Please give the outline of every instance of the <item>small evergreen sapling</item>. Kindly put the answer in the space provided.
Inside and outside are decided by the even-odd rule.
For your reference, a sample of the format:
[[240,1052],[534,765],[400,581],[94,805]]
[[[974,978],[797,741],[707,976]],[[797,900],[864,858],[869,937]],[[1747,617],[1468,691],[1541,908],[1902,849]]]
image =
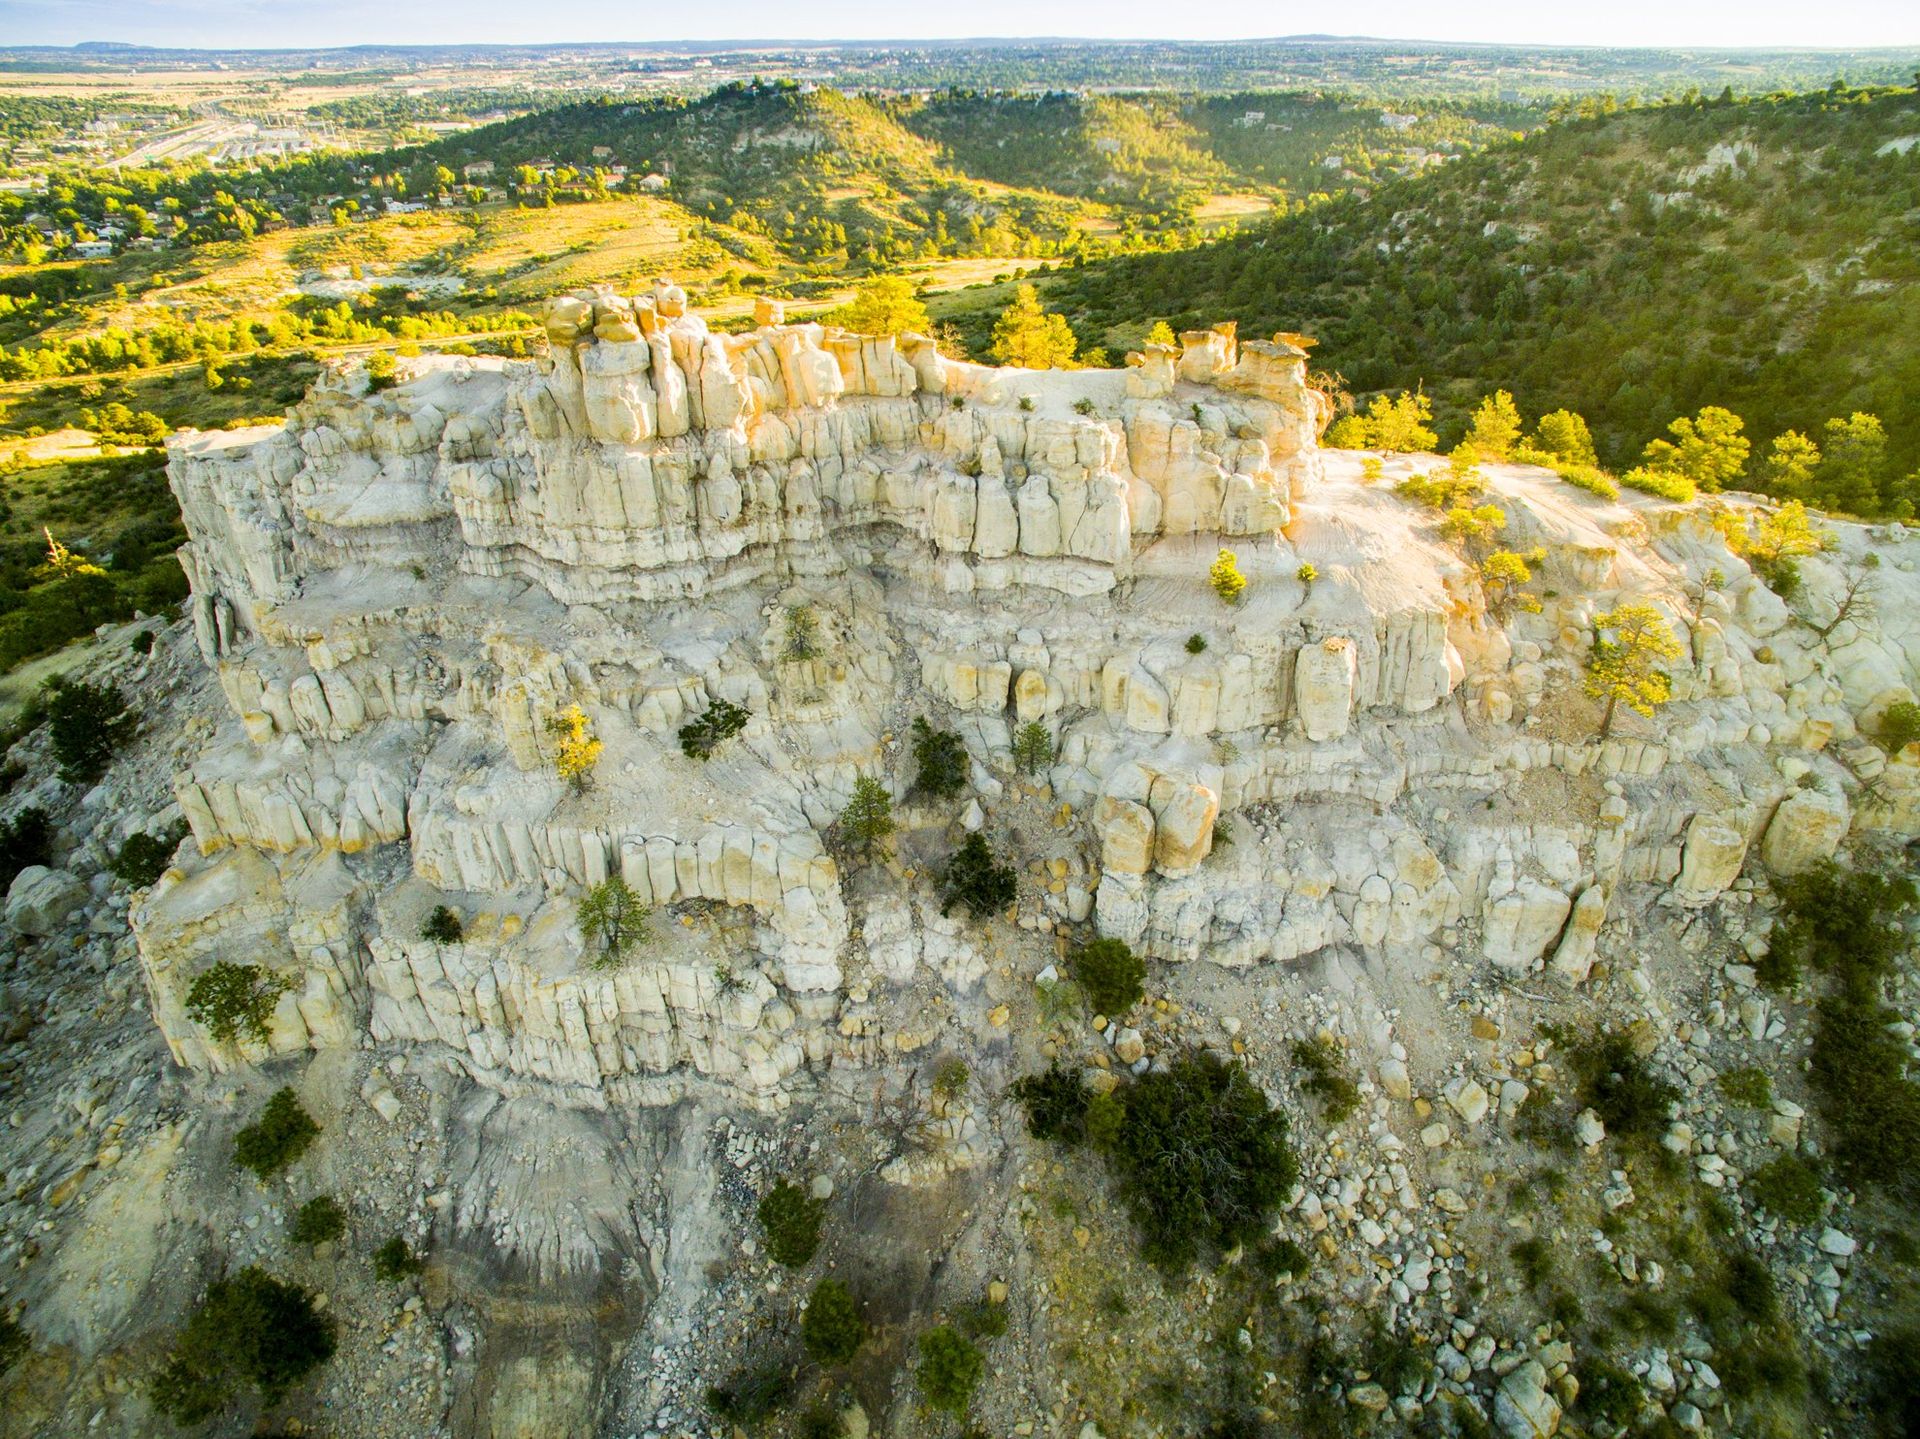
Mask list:
[[998,864],[984,836],[976,832],[969,835],[942,870],[939,876],[943,916],[957,904],[964,905],[975,918],[987,917],[1005,910],[1016,897],[1016,877],[1012,865]]
[[933,729],[923,715],[914,719],[912,727],[912,748],[917,771],[912,786],[913,791],[937,798],[951,798],[959,794],[969,779],[969,763],[965,746],[953,732]]
[[1022,725],[1015,733],[1012,750],[1016,765],[1023,774],[1030,774],[1050,764],[1054,757],[1054,745],[1051,735],[1042,721],[1035,720]]
[[413,1251],[402,1235],[395,1234],[383,1243],[371,1256],[376,1277],[384,1282],[393,1283],[423,1271],[425,1267],[425,1260]]
[[891,811],[892,799],[886,785],[876,777],[858,774],[855,780],[852,798],[840,817],[841,835],[848,845],[856,849],[863,858],[870,856],[875,845],[893,832],[896,824]]
[[802,1339],[809,1356],[824,1366],[835,1367],[846,1364],[855,1356],[865,1339],[867,1331],[854,1296],[845,1284],[833,1278],[825,1278],[816,1286],[801,1321]]
[[421,939],[442,945],[460,942],[463,936],[463,925],[459,917],[450,907],[437,904],[422,923]]
[[621,876],[614,875],[591,888],[579,903],[577,915],[583,938],[594,953],[591,962],[595,969],[615,968],[628,950],[645,939],[651,908],[642,902]]
[[238,1131],[235,1137],[234,1159],[237,1164],[252,1171],[263,1181],[288,1166],[304,1154],[321,1131],[320,1125],[305,1111],[291,1087],[283,1087],[270,1097],[258,1120]]
[[1209,583],[1223,603],[1233,605],[1238,604],[1247,587],[1247,581],[1239,568],[1235,552],[1222,548],[1209,570]]
[[938,1326],[921,1337],[918,1344],[920,1359],[916,1372],[916,1380],[924,1402],[932,1409],[957,1415],[965,1414],[985,1368],[985,1359],[979,1348],[948,1326]]
[[255,1266],[210,1284],[205,1299],[175,1337],[168,1360],[153,1381],[150,1393],[156,1407],[180,1425],[196,1425],[217,1415],[243,1386],[256,1389],[265,1404],[276,1405],[292,1386],[332,1357],[335,1347],[333,1320],[316,1308],[310,1291],[274,1278]]
[[704,713],[677,731],[681,748],[688,757],[704,761],[710,759],[719,746],[742,731],[750,718],[751,710],[725,699],[715,698]]
[[757,1215],[765,1233],[768,1255],[784,1267],[797,1268],[806,1264],[818,1250],[825,1204],[799,1185],[783,1180],[776,1183],[759,1202]]

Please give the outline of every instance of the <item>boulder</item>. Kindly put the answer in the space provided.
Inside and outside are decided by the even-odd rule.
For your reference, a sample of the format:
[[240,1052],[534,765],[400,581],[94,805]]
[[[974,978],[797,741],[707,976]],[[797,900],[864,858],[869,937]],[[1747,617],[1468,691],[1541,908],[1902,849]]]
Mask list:
[[1167,784],[1171,792],[1157,804],[1154,856],[1155,867],[1163,876],[1176,877],[1194,872],[1211,851],[1215,824],[1219,810],[1219,797],[1213,789],[1198,783],[1172,784],[1164,780],[1156,783],[1156,790]]
[[1681,869],[1673,887],[1674,896],[1684,905],[1697,906],[1710,902],[1728,887],[1739,874],[1747,852],[1747,836],[1741,829],[1724,817],[1703,812],[1695,815],[1689,824],[1682,852]]
[[1486,912],[1483,946],[1486,957],[1501,968],[1524,968],[1540,957],[1548,944],[1561,932],[1573,903],[1565,894],[1530,878],[1522,878],[1512,891],[1491,902]]
[[1119,875],[1137,875],[1145,873],[1153,861],[1155,846],[1155,823],[1153,815],[1145,806],[1131,801],[1109,798],[1101,801],[1097,817],[1102,841],[1102,868],[1104,872]]
[[1607,893],[1603,886],[1595,884],[1583,891],[1575,903],[1549,965],[1552,971],[1570,984],[1577,985],[1585,981],[1593,964],[1599,933],[1606,917]]
[[1844,798],[1815,789],[1797,789],[1777,806],[1762,840],[1762,858],[1775,875],[1790,876],[1799,874],[1832,857],[1849,829],[1851,814]]
[[1527,1359],[1506,1375],[1496,1393],[1494,1415],[1496,1425],[1505,1439],[1549,1439],[1558,1432],[1561,1418],[1561,1406],[1548,1390],[1548,1375],[1538,1360]]
[[11,885],[6,902],[6,920],[16,933],[38,937],[55,933],[87,899],[87,889],[74,875],[62,870],[32,864],[21,870]]

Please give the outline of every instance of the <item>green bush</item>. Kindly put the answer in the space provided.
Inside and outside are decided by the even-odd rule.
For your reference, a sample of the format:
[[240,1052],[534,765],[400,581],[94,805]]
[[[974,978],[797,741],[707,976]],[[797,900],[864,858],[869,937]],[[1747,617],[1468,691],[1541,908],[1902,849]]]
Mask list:
[[1298,1164],[1287,1139],[1285,1117],[1271,1106],[1241,1067],[1202,1050],[1176,1058],[1164,1071],[1150,1072],[1098,1101],[1090,1100],[1079,1081],[1054,1067],[1013,1086],[1035,1136],[1074,1143],[1092,1140],[1114,1173],[1120,1197],[1141,1233],[1141,1251],[1152,1262],[1168,1270],[1183,1270],[1205,1249],[1225,1250],[1257,1239],[1297,1176]]
[[371,1256],[375,1276],[383,1282],[394,1283],[423,1271],[425,1267],[424,1259],[413,1251],[403,1236],[396,1234],[386,1240]]
[[1639,466],[1629,470],[1620,477],[1620,482],[1632,488],[1680,503],[1690,502],[1696,496],[1696,487],[1686,476],[1674,472]]
[[243,1032],[250,1039],[263,1045],[270,1035],[268,1022],[282,994],[290,987],[290,981],[251,964],[241,965],[221,960],[194,978],[188,990],[184,1006],[189,1017],[204,1027],[217,1042],[234,1043]]
[[157,637],[154,631],[142,628],[134,633],[129,642],[129,648],[135,655],[146,655],[152,651]]
[[1299,1086],[1301,1091],[1319,1100],[1326,1120],[1334,1125],[1344,1121],[1358,1105],[1360,1096],[1357,1085],[1348,1069],[1339,1045],[1329,1037],[1295,1041],[1291,1048],[1292,1059],[1301,1071]]
[[152,1383],[151,1396],[156,1407],[179,1425],[199,1424],[219,1413],[244,1385],[255,1389],[267,1405],[277,1404],[291,1387],[328,1360],[336,1350],[332,1321],[315,1308],[312,1295],[306,1289],[276,1279],[257,1268],[247,1267],[231,1278],[213,1282],[200,1306],[175,1337],[169,1358]]
[[1063,1070],[1056,1059],[1044,1072],[1022,1077],[1010,1087],[1010,1093],[1024,1107],[1029,1131],[1036,1138],[1075,1146],[1087,1139],[1087,1115],[1090,1096],[1080,1076]]
[[783,1180],[776,1183],[759,1202],[757,1214],[765,1234],[769,1256],[784,1267],[795,1268],[805,1265],[819,1249],[825,1203],[815,1199],[802,1186]]
[[188,832],[188,826],[182,821],[162,833],[138,832],[128,837],[119,848],[109,866],[112,873],[133,888],[144,888],[152,885],[167,869],[178,846]]
[[970,766],[965,746],[953,732],[933,729],[922,715],[913,721],[911,747],[917,771],[911,788],[914,793],[939,798],[951,798],[959,794],[969,782]]
[[1580,1037],[1565,1036],[1564,1045],[1568,1066],[1579,1082],[1579,1103],[1595,1111],[1613,1136],[1643,1138],[1665,1131],[1669,1108],[1679,1096],[1678,1088],[1652,1074],[1645,1061],[1635,1051],[1626,1031],[1599,1029]]
[[1006,1305],[983,1296],[958,1307],[955,1314],[955,1324],[969,1338],[975,1340],[989,1340],[1002,1337],[1009,1331],[1010,1323]]
[[932,1409],[957,1415],[965,1414],[985,1367],[984,1356],[978,1348],[950,1327],[940,1325],[921,1337],[918,1344],[920,1359],[915,1379],[925,1403]]
[[1074,951],[1070,960],[1071,976],[1080,986],[1097,1013],[1116,1018],[1124,1015],[1144,997],[1143,981],[1146,973],[1145,960],[1134,953],[1124,941],[1113,937],[1094,940]]
[[292,1242],[313,1247],[337,1239],[344,1233],[347,1216],[343,1207],[331,1195],[322,1195],[309,1200],[296,1211],[289,1229],[289,1237]]
[[283,1087],[270,1098],[259,1119],[236,1133],[234,1156],[236,1163],[250,1170],[263,1180],[282,1170],[303,1155],[321,1131],[320,1127],[304,1109],[291,1087]]
[[1766,1070],[1755,1065],[1721,1073],[1718,1080],[1719,1088],[1730,1102],[1747,1109],[1765,1109],[1770,1106],[1773,1098],[1771,1080]]
[[1888,705],[1883,712],[1877,728],[1876,739],[1889,754],[1897,754],[1909,744],[1920,739],[1920,703],[1902,700]]
[[0,1374],[4,1374],[30,1350],[31,1342],[26,1330],[8,1313],[0,1310]]
[[816,1285],[801,1322],[802,1340],[809,1356],[824,1366],[835,1367],[848,1363],[858,1351],[866,1337],[866,1326],[860,1316],[858,1305],[847,1285],[828,1277]]
[[423,922],[420,935],[423,940],[439,944],[459,943],[464,931],[460,918],[450,907],[437,904]]
[[956,904],[963,905],[974,918],[989,917],[1004,910],[1014,902],[1018,890],[1013,866],[998,864],[984,836],[976,832],[968,835],[940,872],[941,914],[947,914]]
[[1864,1391],[1867,1411],[1879,1439],[1910,1439],[1920,1433],[1920,1385],[1913,1382],[1920,1373],[1920,1328],[1909,1327],[1879,1333],[1868,1347],[1865,1358]]
[[77,784],[98,778],[117,754],[130,742],[138,723],[129,711],[119,689],[109,684],[97,685],[56,676],[45,682],[46,708],[54,756],[63,779]]
[[1588,1355],[1578,1363],[1576,1371],[1579,1387],[1572,1411],[1590,1433],[1630,1429],[1638,1417],[1645,1400],[1645,1392],[1639,1380],[1627,1369],[1601,1355]]
[[705,762],[727,740],[739,734],[745,727],[751,715],[750,709],[724,699],[715,698],[701,715],[678,730],[678,740],[684,755]]
[[1198,655],[1205,652],[1208,648],[1208,642],[1204,636],[1198,633],[1189,635],[1185,643],[1186,652],[1193,655]]
[[755,1367],[736,1371],[724,1385],[709,1386],[705,1393],[706,1405],[717,1417],[743,1427],[756,1426],[792,1402],[796,1388],[792,1371],[785,1365],[775,1362],[766,1362]]
[[30,807],[22,810],[0,825],[0,885],[10,886],[21,870],[31,865],[46,864],[50,858],[52,832],[50,819],[44,808]]
[[643,903],[621,876],[616,874],[593,886],[579,902],[577,915],[583,938],[591,954],[589,962],[594,969],[613,969],[630,949],[647,939],[651,907]]
[[1770,1212],[1796,1225],[1810,1225],[1820,1218],[1824,1203],[1819,1172],[1807,1161],[1794,1154],[1784,1154],[1755,1170],[1748,1177],[1744,1188],[1748,1196]]
[[1748,1324],[1767,1324],[1776,1317],[1778,1308],[1777,1294],[1771,1273],[1763,1262],[1751,1253],[1743,1249],[1732,1252],[1727,1261],[1724,1278],[1726,1293]]

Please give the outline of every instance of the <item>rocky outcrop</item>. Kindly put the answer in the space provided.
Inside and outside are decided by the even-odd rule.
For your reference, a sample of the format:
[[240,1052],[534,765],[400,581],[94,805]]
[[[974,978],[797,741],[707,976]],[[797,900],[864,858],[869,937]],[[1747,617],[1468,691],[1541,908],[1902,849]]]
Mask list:
[[[827,839],[858,774],[911,779],[901,737],[916,714],[956,733],[967,751],[973,804],[903,808],[916,852],[943,854],[957,821],[1017,848],[1013,810],[1041,804],[1066,850],[1014,910],[1038,934],[1105,933],[1169,962],[1281,963],[1347,945],[1387,962],[1455,960],[1581,983],[1647,903],[1706,908],[1740,884],[1751,847],[1774,874],[1800,873],[1863,831],[1920,831],[1920,762],[1863,745],[1860,718],[1915,690],[1920,556],[1908,535],[1853,529],[1807,568],[1810,606],[1873,552],[1885,626],[1802,626],[1695,510],[1579,499],[1547,472],[1491,466],[1487,482],[1515,543],[1538,550],[1538,606],[1490,613],[1476,571],[1424,511],[1315,444],[1325,405],[1306,385],[1304,349],[1208,329],[1131,357],[1126,371],[1011,371],[947,360],[926,339],[855,336],[763,309],[741,334],[711,332],[667,284],[639,297],[594,290],[553,302],[537,360],[430,359],[378,394],[351,368],[331,372],[282,427],[177,437],[170,472],[186,519],[195,640],[231,712],[173,786],[196,843],[133,912],[155,1013],[178,1061],[207,1068],[364,1041],[434,1047],[495,1092],[548,1092],[580,1107],[664,1103],[711,1084],[765,1107],[926,1042],[928,1015],[988,972],[988,951],[923,894],[853,890]],[[1600,742],[1577,708],[1593,614],[1627,597],[1660,606],[1688,644],[1666,711]],[[263,965],[281,989],[265,1042],[215,1043],[184,1010],[191,979],[220,958]],[[578,929],[580,896],[615,875],[654,909],[648,940],[604,969]],[[555,773],[550,721],[577,705],[604,749],[584,791]],[[676,731],[721,699],[747,710],[747,726],[705,765],[682,754]],[[1251,580],[1242,604],[1223,607],[1204,578],[1223,546]],[[16,882],[20,927],[59,905],[53,879]],[[1014,732],[1038,722],[1052,743],[1048,762],[1016,774]],[[458,943],[421,938],[437,904],[463,919]]]

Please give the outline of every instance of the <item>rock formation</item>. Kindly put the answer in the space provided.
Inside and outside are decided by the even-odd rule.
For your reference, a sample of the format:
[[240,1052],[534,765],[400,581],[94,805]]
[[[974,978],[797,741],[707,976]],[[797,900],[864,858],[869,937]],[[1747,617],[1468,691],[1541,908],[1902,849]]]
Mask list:
[[[1497,967],[1583,980],[1610,918],[1649,898],[1698,907],[1732,884],[1751,851],[1788,874],[1830,855],[1854,825],[1916,831],[1915,755],[1886,761],[1859,738],[1860,716],[1914,690],[1920,606],[1884,604],[1879,627],[1803,631],[1697,511],[1579,496],[1543,472],[1493,466],[1489,485],[1517,540],[1542,550],[1538,610],[1495,619],[1472,566],[1419,510],[1315,443],[1321,412],[1298,347],[1208,330],[1130,358],[1127,370],[1028,372],[953,362],[922,337],[860,337],[761,311],[751,331],[714,332],[666,285],[631,299],[602,290],[553,301],[538,361],[431,358],[383,393],[355,369],[331,373],[281,427],[185,436],[172,444],[196,637],[232,714],[174,786],[196,850],[139,900],[133,917],[159,1023],[180,1063],[224,1068],[248,1057],[204,1034],[182,1005],[193,975],[221,958],[263,963],[287,981],[265,1051],[404,1041],[449,1051],[483,1084],[591,1106],[667,1102],[702,1076],[761,1106],[916,1044],[911,1011],[874,1010],[873,993],[978,974],[968,938],[914,895],[853,895],[825,835],[860,772],[910,779],[896,739],[918,712],[964,737],[987,818],[1012,797],[1011,729],[1038,719],[1056,739],[1056,762],[1036,779],[1080,843],[1072,876],[1019,903],[1028,930],[1087,925],[1167,961],[1276,964],[1340,944],[1393,957],[1450,936]],[[1593,614],[1624,596],[1659,605],[1691,648],[1666,713],[1598,742],[1577,693]],[[654,939],[612,972],[590,965],[574,915],[582,891],[616,874],[656,909]],[[1920,590],[1915,541],[1849,526],[1830,555],[1807,561],[1809,604],[1871,550],[1889,589]],[[606,749],[584,793],[556,775],[547,722],[578,704]],[[681,755],[674,733],[718,698],[751,711],[743,736],[706,766]],[[1252,587],[1235,609],[1204,588],[1206,561],[1234,547]],[[442,903],[464,918],[459,943],[421,939],[422,917]],[[790,612],[812,614],[819,641],[795,652]],[[1875,799],[1855,811],[1844,793],[1871,769]]]

